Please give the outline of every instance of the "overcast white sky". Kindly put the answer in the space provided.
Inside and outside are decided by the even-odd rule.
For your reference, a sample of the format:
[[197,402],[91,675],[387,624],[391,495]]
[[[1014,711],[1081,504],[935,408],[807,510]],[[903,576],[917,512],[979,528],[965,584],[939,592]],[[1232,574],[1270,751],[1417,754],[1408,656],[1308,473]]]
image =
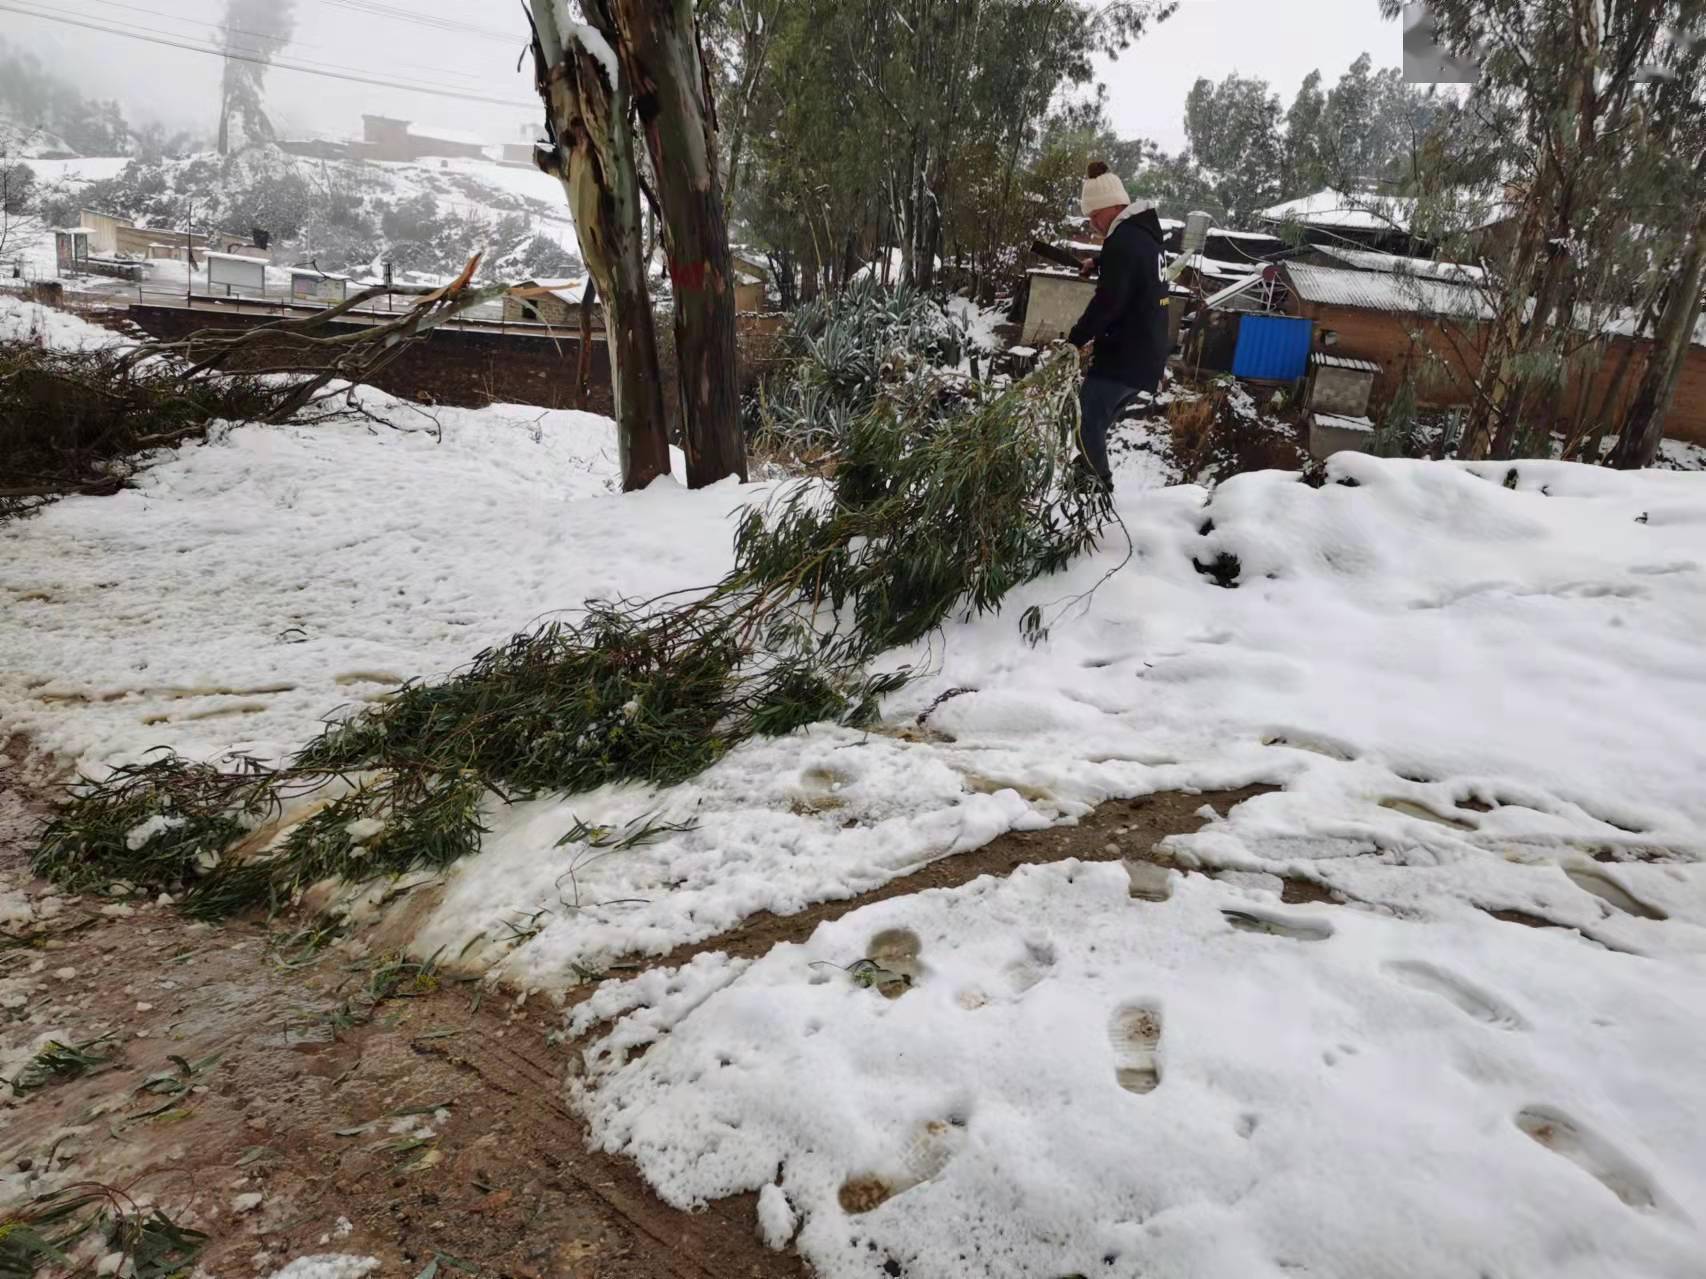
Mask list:
[[1319,69],[1329,87],[1363,51],[1371,54],[1377,68],[1402,66],[1401,24],[1380,19],[1378,0],[1182,0],[1178,12],[1102,71],[1113,121],[1122,135],[1151,137],[1171,152],[1184,146],[1183,111],[1185,97],[1198,76],[1218,80],[1234,72],[1267,80],[1287,105],[1310,70]]
[[[416,15],[419,22],[361,11],[362,0],[297,0],[297,37],[283,56],[388,78],[457,87],[518,104],[508,107],[426,96],[275,68],[269,77],[269,100],[282,133],[333,136],[358,134],[363,111],[481,132],[495,142],[515,138],[537,119],[528,69],[515,70],[526,37],[517,0],[383,0],[390,8]],[[1379,19],[1377,0],[1183,0],[1178,13],[1103,71],[1115,124],[1122,134],[1153,137],[1171,151],[1181,147],[1183,98],[1198,75],[1218,79],[1235,71],[1268,79],[1287,101],[1308,71],[1318,67],[1330,83],[1365,49],[1382,65],[1401,65],[1401,30]],[[64,25],[0,9],[0,34],[62,67],[82,67],[85,91],[119,98],[129,116],[212,132],[216,115],[219,62],[216,57]],[[110,27],[122,26],[205,44],[223,11],[223,0],[8,0],[21,6]],[[428,25],[438,19],[513,34],[506,40]]]

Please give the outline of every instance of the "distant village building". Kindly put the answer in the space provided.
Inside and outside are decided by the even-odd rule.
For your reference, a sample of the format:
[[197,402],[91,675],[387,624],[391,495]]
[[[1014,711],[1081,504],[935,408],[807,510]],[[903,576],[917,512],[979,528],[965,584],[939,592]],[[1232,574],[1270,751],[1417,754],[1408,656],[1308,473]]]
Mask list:
[[352,158],[391,162],[406,162],[428,157],[454,157],[489,159],[487,144],[477,135],[459,130],[440,128],[426,128],[418,132],[413,130],[410,121],[364,113],[362,141],[349,143]]
[[167,228],[137,226],[128,220],[94,210],[84,209],[79,212],[80,228],[88,232],[88,253],[97,257],[124,257],[144,259],[183,259],[187,247],[198,253],[209,250],[220,252],[246,251],[250,256],[267,256],[265,251],[254,247],[251,237],[229,232],[189,232]]
[[[586,287],[585,278],[538,281],[538,287],[544,291],[540,296],[530,297],[505,296],[503,300],[503,319],[511,323],[540,323],[556,328],[578,327],[580,322],[580,306]],[[602,329],[602,309],[595,300],[593,311],[593,323],[596,328]]]
[[537,147],[548,145],[547,140],[540,136],[541,131],[535,123],[528,123],[518,126],[512,139],[502,143],[500,163],[520,167],[535,168],[534,154]]

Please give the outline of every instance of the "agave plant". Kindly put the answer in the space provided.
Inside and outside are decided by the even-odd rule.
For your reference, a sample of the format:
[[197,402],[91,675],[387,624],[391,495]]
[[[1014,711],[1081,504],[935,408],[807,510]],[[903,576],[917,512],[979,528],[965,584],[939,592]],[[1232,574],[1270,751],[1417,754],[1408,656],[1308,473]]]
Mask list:
[[[880,397],[911,384],[937,394],[953,382],[969,341],[964,325],[927,294],[911,288],[888,288],[868,278],[856,282],[838,295],[817,298],[795,310],[779,341],[779,367],[761,383],[748,407],[748,424],[772,446],[796,455],[838,451],[854,418],[871,410]],[[931,397],[905,393],[902,397],[916,403]]]

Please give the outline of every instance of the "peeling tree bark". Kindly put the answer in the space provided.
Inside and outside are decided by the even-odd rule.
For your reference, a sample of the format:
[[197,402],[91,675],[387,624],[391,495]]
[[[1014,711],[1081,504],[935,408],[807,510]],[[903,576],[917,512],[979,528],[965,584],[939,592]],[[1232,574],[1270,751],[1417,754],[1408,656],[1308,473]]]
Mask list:
[[739,424],[732,269],[717,153],[716,123],[691,0],[603,0],[614,7],[625,77],[632,79],[635,104],[656,178],[665,249],[675,300],[675,332],[684,447],[689,487],[702,487],[732,475],[746,479],[745,443]]
[[585,261],[603,300],[624,489],[638,489],[670,471],[657,348],[642,260],[640,195],[629,118],[631,101],[625,75],[613,76],[591,46],[609,33],[559,29],[552,0],[531,0],[538,91],[546,107],[548,131],[555,147],[546,168],[563,182]]

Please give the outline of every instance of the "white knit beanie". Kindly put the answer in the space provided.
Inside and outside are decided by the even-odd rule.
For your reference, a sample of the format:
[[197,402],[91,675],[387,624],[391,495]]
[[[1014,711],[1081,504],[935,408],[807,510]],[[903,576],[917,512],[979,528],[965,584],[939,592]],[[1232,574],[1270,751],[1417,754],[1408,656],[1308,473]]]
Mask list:
[[1085,217],[1090,217],[1097,211],[1105,208],[1126,206],[1131,202],[1121,179],[1099,162],[1091,166],[1091,172],[1096,175],[1087,177],[1083,183],[1081,198],[1081,208]]

